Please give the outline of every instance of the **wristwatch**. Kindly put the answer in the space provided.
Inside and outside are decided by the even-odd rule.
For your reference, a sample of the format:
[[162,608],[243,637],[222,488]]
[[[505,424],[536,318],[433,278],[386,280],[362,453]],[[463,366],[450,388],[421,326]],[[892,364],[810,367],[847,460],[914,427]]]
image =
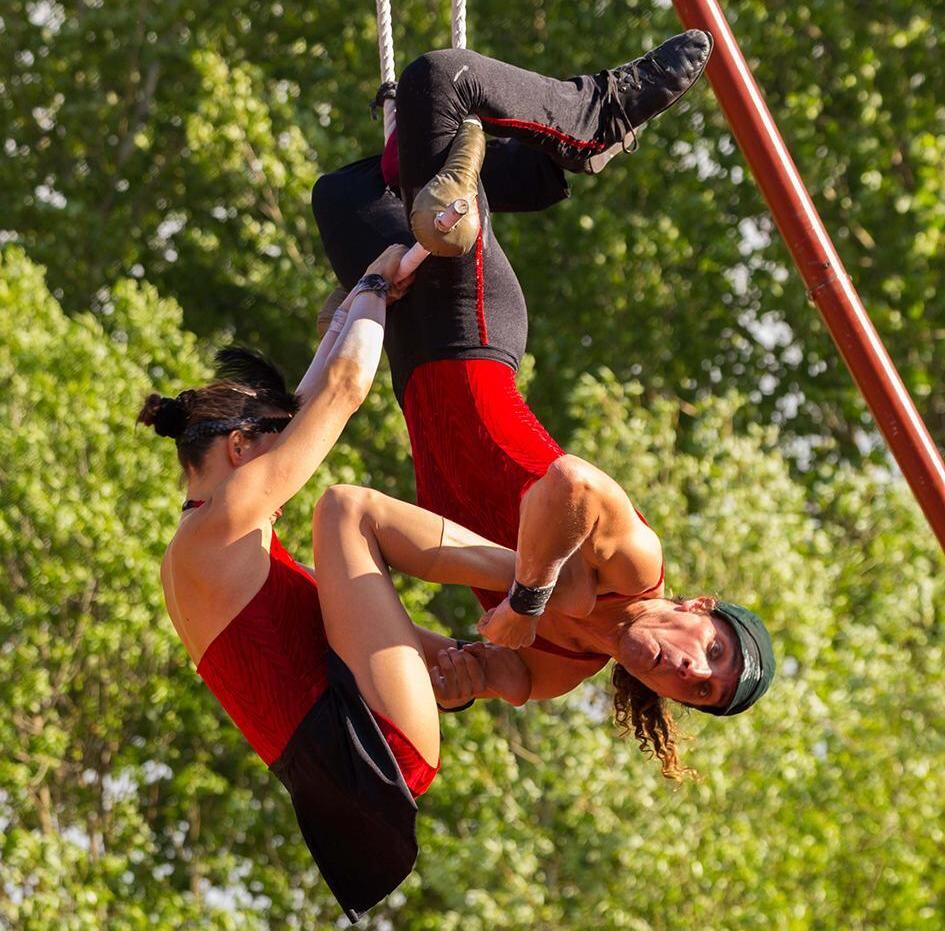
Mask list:
[[391,286],[382,274],[374,273],[363,275],[357,283],[354,290],[355,295],[365,292],[377,293],[385,298]]

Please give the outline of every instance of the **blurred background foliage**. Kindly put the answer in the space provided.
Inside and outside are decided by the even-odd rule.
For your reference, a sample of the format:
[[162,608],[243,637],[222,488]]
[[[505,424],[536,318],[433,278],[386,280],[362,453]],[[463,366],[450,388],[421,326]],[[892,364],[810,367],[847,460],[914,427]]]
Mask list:
[[[523,374],[531,403],[559,440],[615,475],[663,536],[674,591],[724,591],[770,618],[782,672],[768,700],[733,722],[685,716],[686,758],[703,778],[674,789],[609,723],[605,676],[563,699],[519,710],[483,704],[444,721],[444,771],[421,804],[421,857],[415,874],[364,923],[377,929],[941,928],[945,920],[945,712],[941,701],[945,612],[943,555],[884,451],[869,417],[803,290],[706,84],[645,133],[641,150],[595,178],[574,178],[574,197],[543,215],[496,218],[530,302],[532,359]],[[266,350],[297,378],[313,350],[315,312],[334,283],[309,216],[308,191],[319,173],[378,148],[382,129],[366,113],[378,80],[373,4],[183,0],[130,4],[7,0],[0,13],[0,747],[0,928],[335,928],[339,912],[301,844],[287,798],[196,678],[163,612],[157,566],[182,497],[172,447],[132,423],[146,391],[175,392],[206,377],[213,347],[234,338]],[[940,448],[945,442],[945,309],[938,298],[945,259],[945,72],[939,4],[837,0],[797,3],[733,0],[726,10],[838,247]],[[559,76],[618,63],[679,29],[671,7],[634,0],[473,0],[469,39],[480,51]],[[408,441],[385,374],[326,465],[287,510],[279,533],[305,558],[311,506],[328,483],[359,482],[412,498]],[[394,5],[398,64],[450,40],[447,2],[401,0]],[[477,617],[468,594],[401,580],[403,598],[418,621],[464,633]]]

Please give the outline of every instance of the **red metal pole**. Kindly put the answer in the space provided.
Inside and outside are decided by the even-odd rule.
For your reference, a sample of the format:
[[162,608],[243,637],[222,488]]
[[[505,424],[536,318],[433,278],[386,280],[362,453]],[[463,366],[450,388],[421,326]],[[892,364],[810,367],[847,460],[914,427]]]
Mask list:
[[711,32],[716,44],[707,73],[723,110],[797,266],[842,355],[939,542],[945,550],[945,465],[869,318],[809,196],[733,34],[716,0],[674,0],[675,7],[686,28],[698,28]]

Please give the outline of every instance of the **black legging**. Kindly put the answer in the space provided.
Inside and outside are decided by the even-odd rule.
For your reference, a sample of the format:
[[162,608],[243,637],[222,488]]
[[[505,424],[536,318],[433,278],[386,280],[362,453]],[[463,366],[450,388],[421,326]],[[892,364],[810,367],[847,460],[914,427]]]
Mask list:
[[443,166],[450,144],[464,116],[478,115],[489,133],[507,138],[489,142],[479,192],[482,233],[481,256],[476,249],[460,259],[430,257],[421,265],[411,292],[390,312],[385,342],[398,398],[402,401],[407,380],[418,364],[443,359],[494,359],[516,369],[526,347],[527,309],[517,278],[491,229],[490,210],[521,211],[543,209],[568,195],[568,189],[560,166],[575,167],[583,156],[604,147],[601,123],[602,88],[598,79],[583,76],[560,82],[466,50],[441,50],[423,55],[404,70],[397,91],[397,119],[402,199],[385,187],[377,157],[360,161],[319,179],[313,192],[313,209],[329,259],[343,286],[351,287],[365,268],[388,244],[414,242],[406,219],[414,195]]

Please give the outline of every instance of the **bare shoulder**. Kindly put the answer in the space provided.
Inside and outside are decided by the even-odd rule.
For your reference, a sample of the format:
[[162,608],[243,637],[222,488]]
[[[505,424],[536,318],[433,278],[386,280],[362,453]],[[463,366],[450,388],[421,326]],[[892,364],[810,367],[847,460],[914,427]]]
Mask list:
[[185,583],[189,577],[202,578],[205,574],[207,562],[212,565],[218,561],[214,553],[222,548],[221,542],[216,540],[213,523],[207,520],[207,513],[203,513],[205,506],[185,514],[165,550],[161,565],[162,579],[173,578],[178,584]]
[[564,454],[553,462],[548,470],[548,474],[562,479],[575,486],[580,486],[587,490],[599,493],[608,493],[613,490],[610,485],[619,490],[620,486],[603,471],[588,461],[573,454]]
[[636,510],[629,496],[622,486],[611,477],[594,466],[587,471],[589,491],[595,496],[598,510],[598,518],[591,536],[594,553],[597,558],[606,560],[615,549],[636,539],[645,537],[649,534],[655,536]]
[[239,612],[263,585],[269,572],[270,560],[271,526],[259,527],[237,539],[227,541],[214,529],[220,525],[213,521],[197,520],[203,516],[196,512],[185,517],[165,551],[161,566],[161,577],[168,612],[174,626],[195,663],[199,661],[205,649],[215,637]]
[[590,541],[593,559],[597,567],[600,590],[629,593],[647,590],[658,584],[663,568],[663,552],[660,538],[636,510],[626,493],[622,491],[612,494],[602,509],[600,520]]

